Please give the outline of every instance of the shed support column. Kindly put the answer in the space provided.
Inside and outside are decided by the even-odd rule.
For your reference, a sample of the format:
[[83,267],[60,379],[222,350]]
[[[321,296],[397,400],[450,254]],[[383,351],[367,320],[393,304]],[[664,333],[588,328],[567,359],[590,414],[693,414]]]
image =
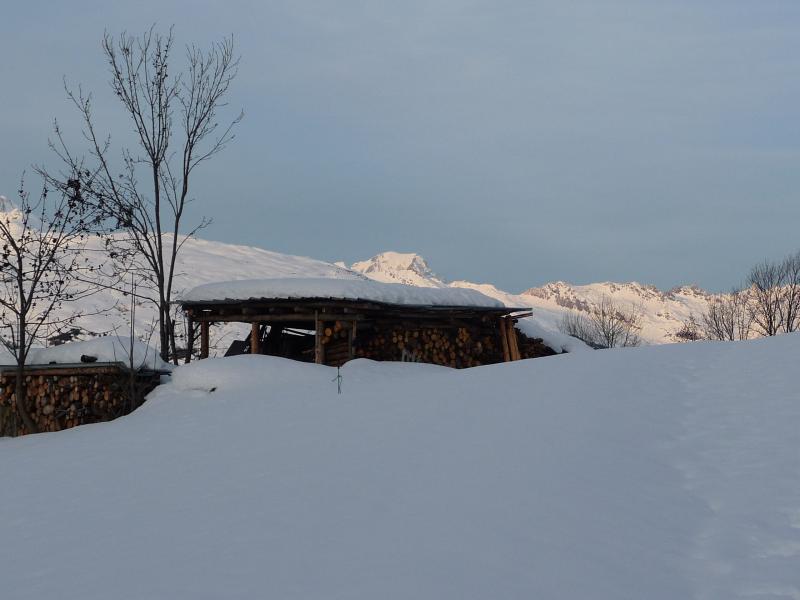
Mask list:
[[260,324],[257,322],[253,322],[251,326],[250,345],[250,353],[253,355],[260,354]]
[[209,354],[209,333],[210,323],[207,321],[202,321],[200,325],[200,358],[203,359],[208,358]]
[[507,330],[506,325],[506,320],[502,317],[498,319],[498,323],[500,331],[501,342],[501,346],[503,354],[503,358],[504,362],[510,362],[511,360]]
[[194,321],[191,315],[188,315],[186,324],[187,330],[187,347],[185,359],[185,364],[190,363],[194,344]]
[[322,344],[323,322],[320,321],[318,312],[315,312],[315,364],[323,364],[324,360],[324,348]]
[[521,360],[521,355],[519,348],[518,341],[513,319],[509,317],[505,319],[507,328],[509,349],[510,355],[512,361]]

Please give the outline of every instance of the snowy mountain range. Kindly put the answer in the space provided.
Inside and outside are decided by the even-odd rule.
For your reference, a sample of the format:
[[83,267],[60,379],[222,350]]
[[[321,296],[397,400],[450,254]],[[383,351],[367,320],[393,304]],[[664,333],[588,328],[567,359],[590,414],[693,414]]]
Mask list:
[[[618,283],[608,282],[576,286],[560,281],[514,293],[502,290],[491,284],[462,281],[447,281],[437,275],[422,256],[412,253],[384,252],[369,259],[348,265],[279,253],[255,247],[237,245],[200,239],[189,239],[184,245],[177,264],[175,284],[176,295],[197,285],[214,282],[273,277],[327,277],[357,279],[367,278],[379,281],[434,288],[453,287],[477,290],[510,306],[531,307],[534,313],[533,319],[544,335],[550,331],[558,339],[558,324],[567,311],[587,311],[604,297],[608,297],[621,305],[636,306],[643,316],[642,338],[645,343],[656,344],[674,341],[672,335],[690,315],[700,316],[706,309],[712,294],[691,285],[663,292],[655,287],[636,283]],[[84,313],[92,313],[104,307],[114,307],[105,314],[81,317],[76,323],[82,337],[127,331],[131,312],[130,299],[126,290],[105,290],[86,300],[80,308]],[[212,337],[212,345],[217,352],[225,350],[233,340],[244,336],[247,328],[228,325],[215,328]],[[144,338],[156,319],[155,307],[144,300],[136,303],[135,319],[137,332]],[[19,214],[11,202],[0,196],[0,217],[18,218]],[[99,240],[89,240],[86,251],[91,260],[101,260],[104,253]]]
[[348,268],[378,281],[405,283],[428,287],[463,287],[475,289],[508,305],[530,307],[534,310],[534,317],[545,327],[556,329],[564,313],[568,311],[587,312],[605,297],[624,307],[634,307],[642,314],[643,328],[641,335],[645,342],[651,344],[667,343],[675,341],[673,334],[681,327],[682,323],[693,315],[698,318],[707,310],[708,304],[714,295],[696,286],[683,286],[664,291],[650,285],[645,285],[635,282],[621,283],[607,282],[584,285],[574,285],[560,281],[528,289],[516,294],[503,291],[490,284],[481,284],[464,281],[447,282],[435,274],[422,256],[411,253],[384,252],[368,260],[354,263]]

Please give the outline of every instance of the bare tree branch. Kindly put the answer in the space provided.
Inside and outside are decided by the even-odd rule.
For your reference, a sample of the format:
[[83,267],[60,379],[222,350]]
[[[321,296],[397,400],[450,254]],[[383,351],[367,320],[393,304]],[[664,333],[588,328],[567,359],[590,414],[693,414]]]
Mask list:
[[[76,174],[84,196],[89,197],[119,232],[109,240],[109,254],[125,271],[136,273],[140,278],[137,289],[147,289],[144,295],[158,307],[160,352],[163,360],[175,359],[175,322],[171,307],[177,258],[186,240],[211,222],[204,218],[186,230],[184,223],[186,208],[190,202],[191,176],[195,168],[221,151],[234,139],[233,131],[242,119],[242,113],[221,127],[218,116],[238,71],[239,59],[234,52],[233,38],[227,38],[204,50],[192,46],[186,47],[186,65],[182,72],[173,72],[173,29],[165,35],[157,32],[154,25],[137,38],[124,33],[116,37],[106,33],[101,44],[110,75],[110,86],[133,125],[137,149],[121,148],[119,168],[112,167],[110,136],[99,136],[92,111],[92,97],[79,87],[75,90],[67,86],[67,95],[81,115],[84,139],[88,142],[87,158],[80,157],[70,150],[57,124],[51,148],[62,161],[65,173]],[[50,173],[41,168],[42,173],[53,187],[64,187],[64,173]]]

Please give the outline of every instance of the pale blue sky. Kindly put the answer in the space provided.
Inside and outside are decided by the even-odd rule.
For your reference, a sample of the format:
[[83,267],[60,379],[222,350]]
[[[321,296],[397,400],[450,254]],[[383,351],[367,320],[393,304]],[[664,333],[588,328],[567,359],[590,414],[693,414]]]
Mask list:
[[203,236],[331,260],[355,261],[387,249],[420,252],[443,277],[488,281],[515,292],[556,278],[574,282],[633,279],[666,287],[685,282],[720,290],[737,283],[753,262],[800,249],[800,3],[788,0],[675,0],[427,2],[172,2],[163,0],[119,3],[77,0],[69,2],[6,2],[0,22],[0,192],[13,197],[21,170],[48,159],[46,143],[53,117],[69,132],[77,132],[76,115],[63,97],[62,75],[96,92],[100,122],[114,133],[129,127],[109,93],[99,43],[103,30],[139,32],[155,21],[165,28],[174,23],[177,41],[205,44],[233,32],[243,60],[231,96],[232,107],[247,113],[234,144],[195,179],[196,211],[216,220]]

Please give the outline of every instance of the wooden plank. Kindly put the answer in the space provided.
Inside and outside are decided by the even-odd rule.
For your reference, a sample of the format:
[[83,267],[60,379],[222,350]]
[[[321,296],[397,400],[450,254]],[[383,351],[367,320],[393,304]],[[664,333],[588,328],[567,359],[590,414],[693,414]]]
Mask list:
[[513,319],[519,319],[533,316],[533,311],[529,311],[527,312],[510,315]]
[[[257,314],[233,314],[223,315],[209,314],[195,317],[195,320],[201,322],[207,321],[214,322],[233,322],[250,323],[257,322],[261,323],[278,322],[304,322],[315,323],[315,313],[291,314],[271,314],[262,312]],[[345,314],[324,314],[326,320],[361,320],[367,318],[363,315]]]
[[521,355],[518,344],[518,339],[514,325],[514,320],[507,318],[503,320],[506,322],[507,330],[507,335],[509,343],[510,354],[512,361],[521,360]]
[[190,312],[187,316],[187,349],[185,359],[185,364],[189,364],[191,360],[191,357],[194,345],[194,321]]
[[210,323],[205,321],[200,323],[200,340],[201,344],[200,353],[200,358],[203,359],[208,358],[209,354],[209,335]]
[[[99,366],[101,367],[87,366],[41,367],[37,368],[37,366],[26,367],[24,372],[25,376],[86,376],[102,374],[113,374],[130,373],[130,369],[122,362],[115,366]],[[16,379],[16,372],[12,369],[2,371],[2,377],[5,379]]]
[[250,345],[250,353],[255,355],[260,353],[260,324],[257,322],[253,322],[251,326]]
[[505,319],[501,318],[498,321],[498,325],[500,330],[501,344],[503,355],[504,362],[510,362],[511,360],[508,338],[507,330],[506,328]]

